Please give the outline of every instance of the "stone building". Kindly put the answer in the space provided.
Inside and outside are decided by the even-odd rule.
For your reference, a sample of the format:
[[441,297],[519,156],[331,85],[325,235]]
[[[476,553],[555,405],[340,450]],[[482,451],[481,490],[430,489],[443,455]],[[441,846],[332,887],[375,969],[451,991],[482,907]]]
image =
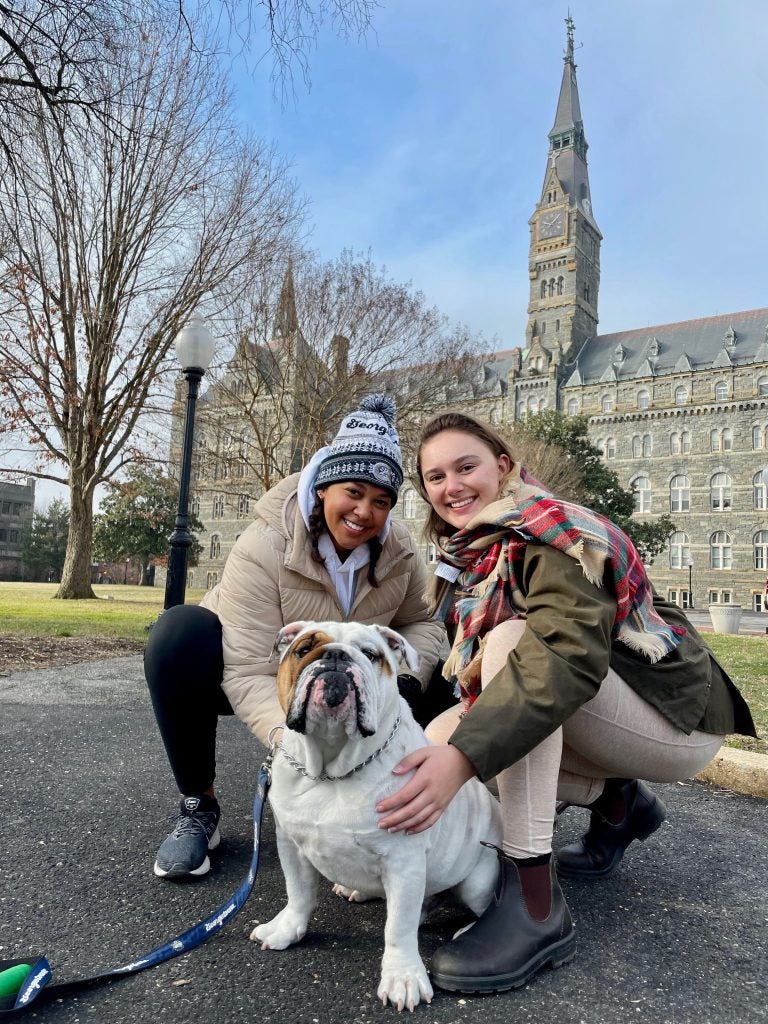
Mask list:
[[[768,308],[599,336],[598,331],[601,235],[592,206],[587,159],[588,147],[581,112],[574,56],[573,21],[568,17],[564,67],[540,196],[530,219],[528,320],[523,345],[481,359],[461,380],[447,381],[434,406],[464,408],[496,424],[510,424],[548,408],[588,417],[590,435],[625,487],[633,489],[638,518],[669,512],[677,526],[667,548],[648,568],[658,589],[683,606],[733,602],[761,611],[768,570],[768,497],[762,471],[768,464]],[[211,585],[218,579],[230,546],[248,518],[248,505],[235,492],[219,491],[209,513],[200,505],[200,514],[209,530],[206,553],[193,577],[195,584]],[[419,536],[425,508],[413,487],[405,484],[397,511]],[[295,308],[284,305],[276,329],[277,344],[283,344],[286,323],[296,336]],[[423,543],[424,558],[434,560],[434,553]],[[408,392],[407,380],[397,390]]]
[[0,580],[20,580],[24,578],[22,558],[22,540],[24,532],[31,528],[34,516],[35,480],[29,477],[24,485],[0,480]]

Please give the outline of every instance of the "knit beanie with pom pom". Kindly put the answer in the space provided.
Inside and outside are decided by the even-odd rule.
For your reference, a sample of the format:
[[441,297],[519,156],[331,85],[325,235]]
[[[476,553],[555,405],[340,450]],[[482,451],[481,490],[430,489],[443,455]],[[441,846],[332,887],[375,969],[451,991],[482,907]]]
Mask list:
[[384,394],[373,394],[363,399],[357,409],[344,416],[340,428],[319,468],[314,484],[316,489],[341,481],[360,481],[388,490],[395,504],[403,478],[402,457],[398,435],[395,428],[396,408],[394,402]]

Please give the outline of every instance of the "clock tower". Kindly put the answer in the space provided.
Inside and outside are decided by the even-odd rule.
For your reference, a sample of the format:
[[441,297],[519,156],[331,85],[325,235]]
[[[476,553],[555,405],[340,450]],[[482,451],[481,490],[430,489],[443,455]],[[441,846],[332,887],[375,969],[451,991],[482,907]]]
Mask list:
[[[587,339],[595,336],[598,322],[599,255],[602,236],[593,216],[587,166],[587,145],[581,115],[574,57],[574,24],[570,16],[566,20],[567,38],[562,81],[554,124],[549,134],[549,151],[542,192],[530,221],[529,271],[530,289],[525,348],[521,369],[522,377],[544,374],[554,380],[559,378],[566,362],[573,359]],[[518,412],[535,408],[522,396],[522,409],[518,403]],[[554,394],[548,393],[545,407],[556,407]]]

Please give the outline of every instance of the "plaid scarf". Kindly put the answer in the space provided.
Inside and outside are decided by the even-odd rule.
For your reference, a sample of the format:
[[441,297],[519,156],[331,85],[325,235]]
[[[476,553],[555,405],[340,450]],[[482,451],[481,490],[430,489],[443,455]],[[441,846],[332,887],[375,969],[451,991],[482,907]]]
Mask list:
[[625,533],[605,517],[577,504],[556,499],[521,467],[515,466],[502,498],[483,509],[464,529],[440,541],[440,560],[461,570],[455,595],[447,585],[435,596],[436,615],[445,619],[454,600],[457,630],[452,650],[443,670],[446,678],[457,678],[466,703],[471,704],[480,691],[480,665],[484,637],[497,625],[509,618],[526,617],[526,599],[516,582],[515,567],[522,562],[528,542],[547,544],[579,562],[588,580],[601,587],[606,567],[610,572],[617,601],[612,637],[646,656],[652,664],[675,649],[684,630],[672,629],[654,610],[652,589],[639,554]]

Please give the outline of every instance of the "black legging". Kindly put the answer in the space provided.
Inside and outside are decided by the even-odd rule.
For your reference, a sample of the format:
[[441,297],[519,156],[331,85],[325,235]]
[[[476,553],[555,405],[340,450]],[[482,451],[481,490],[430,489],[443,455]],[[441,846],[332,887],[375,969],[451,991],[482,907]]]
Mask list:
[[179,605],[164,611],[153,626],[144,653],[144,670],[157,722],[178,788],[183,795],[199,795],[212,786],[215,776],[215,748],[218,717],[234,713],[221,687],[223,671],[222,633],[220,621],[214,613],[194,605]]

